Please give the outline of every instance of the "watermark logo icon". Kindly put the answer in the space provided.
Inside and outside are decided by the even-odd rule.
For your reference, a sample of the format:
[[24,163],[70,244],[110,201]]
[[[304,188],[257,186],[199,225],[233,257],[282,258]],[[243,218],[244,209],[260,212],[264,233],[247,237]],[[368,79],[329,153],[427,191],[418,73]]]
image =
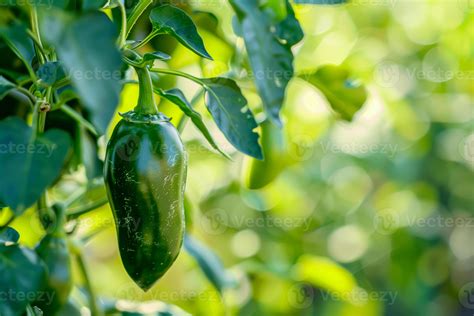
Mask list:
[[200,223],[203,230],[205,232],[212,235],[216,235],[223,234],[227,229],[227,225],[229,221],[228,215],[226,214],[225,210],[221,209],[215,209],[203,214],[200,220]]
[[297,283],[290,288],[288,292],[288,301],[290,305],[295,308],[302,309],[307,308],[313,304],[315,293],[315,289],[311,285],[304,283]]
[[138,155],[140,151],[140,140],[138,136],[134,135],[129,135],[117,150],[117,154],[118,154],[120,158],[126,161],[135,161],[138,157]]
[[401,75],[399,66],[395,63],[391,61],[385,61],[378,64],[375,69],[374,74],[374,79],[376,83],[383,87],[387,88],[394,87],[400,80]]
[[400,224],[400,220],[398,214],[392,209],[385,209],[378,212],[374,218],[374,225],[376,232],[383,235],[387,235],[391,234],[398,228]]
[[474,282],[470,282],[466,284],[459,290],[459,301],[461,305],[469,309],[474,309]]

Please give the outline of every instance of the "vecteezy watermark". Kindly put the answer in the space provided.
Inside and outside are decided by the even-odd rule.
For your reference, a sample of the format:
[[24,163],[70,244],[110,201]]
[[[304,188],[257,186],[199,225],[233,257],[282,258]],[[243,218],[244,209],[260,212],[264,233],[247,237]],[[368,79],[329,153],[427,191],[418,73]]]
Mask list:
[[294,149],[289,151],[289,155],[296,161],[304,161],[308,160],[312,158],[314,153],[314,142],[312,138],[308,135],[300,134],[302,135],[297,135],[290,139],[290,142]]
[[54,298],[55,294],[54,292],[42,291],[17,291],[13,289],[9,289],[6,291],[0,291],[0,304],[2,304],[1,302],[29,301],[35,301],[44,302],[47,304],[51,304]]
[[463,159],[472,164],[474,164],[474,134],[470,134],[461,141],[459,145],[459,151]]
[[453,79],[474,80],[474,70],[467,71],[443,69],[439,67],[437,68],[424,69],[412,68],[408,69],[390,60],[386,60],[377,65],[374,72],[374,81],[382,87],[389,88],[396,86],[403,78],[407,78],[419,80],[427,80],[435,82],[444,82]]
[[[152,288],[147,292],[147,296],[148,300],[156,300],[166,302],[183,301],[194,301],[215,302],[219,302],[220,300],[219,294],[214,291],[204,291],[184,290],[172,291],[174,290],[169,291],[155,290]],[[143,292],[135,285],[128,282],[124,284],[117,287],[115,291],[115,297],[127,299],[140,296]]]
[[398,297],[398,292],[394,291],[367,291],[358,287],[346,292],[342,292],[326,290],[316,291],[309,283],[298,283],[293,285],[288,292],[288,301],[292,307],[302,309],[306,308],[312,305],[316,298],[316,294],[320,292],[320,298],[324,301],[349,302],[355,305],[363,305],[371,301],[383,302],[387,305],[393,305]]
[[329,142],[321,142],[321,147],[324,153],[345,153],[359,155],[366,155],[379,153],[387,156],[393,158],[399,149],[398,144],[362,144],[356,143],[336,144]]
[[200,223],[202,228],[206,233],[214,235],[223,234],[229,228],[237,229],[244,228],[267,228],[272,227],[284,229],[302,228],[305,232],[309,229],[310,219],[305,217],[290,217],[280,218],[267,216],[265,217],[256,217],[256,218],[237,215],[229,215],[224,209],[214,209],[204,214],[201,218]]
[[10,142],[8,143],[0,144],[0,154],[36,154],[43,155],[47,158],[51,157],[54,150],[58,148],[56,144],[29,143],[16,143]]
[[33,6],[40,7],[44,7],[49,9],[52,7],[53,1],[54,0],[0,0],[0,7],[3,6],[29,6],[29,7]]
[[400,227],[402,226],[407,227],[430,228],[448,228],[461,227],[474,228],[474,217],[446,217],[438,214],[427,217],[419,217],[402,214],[400,214],[396,211],[392,209],[385,209],[378,212],[373,221],[376,232],[383,235],[387,235],[392,233]]
[[474,309],[474,282],[470,282],[466,284],[459,290],[458,296],[460,304],[465,307],[469,309]]

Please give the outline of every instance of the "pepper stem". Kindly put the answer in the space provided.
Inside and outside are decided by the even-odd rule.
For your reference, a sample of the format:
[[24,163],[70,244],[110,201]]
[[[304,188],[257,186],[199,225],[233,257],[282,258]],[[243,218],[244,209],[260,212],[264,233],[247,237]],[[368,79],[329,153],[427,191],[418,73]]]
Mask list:
[[136,67],[135,69],[138,75],[139,83],[139,94],[138,103],[134,110],[138,113],[143,114],[158,114],[158,110],[154,100],[153,91],[153,87],[149,71],[147,67],[140,68]]

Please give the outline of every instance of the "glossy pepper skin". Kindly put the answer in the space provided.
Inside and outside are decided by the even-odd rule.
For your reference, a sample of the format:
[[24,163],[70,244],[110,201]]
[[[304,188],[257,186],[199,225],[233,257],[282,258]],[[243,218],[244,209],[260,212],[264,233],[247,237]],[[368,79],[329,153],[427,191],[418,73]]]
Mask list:
[[187,167],[187,160],[185,151],[177,130],[163,114],[150,114],[142,115],[132,111],[122,114],[123,118],[116,126],[107,147],[104,171],[105,182],[111,207],[115,221],[120,254],[126,271],[136,284],[146,291],[169,269],[177,257],[181,248],[185,229],[183,202]]
[[71,261],[71,256],[65,234],[62,230],[64,220],[59,218],[64,216],[64,210],[57,211],[56,206],[52,206],[58,219],[55,230],[44,237],[35,248],[35,251],[45,264],[47,269],[47,281],[44,290],[47,295],[43,295],[41,299],[34,304],[42,310],[45,315],[54,315],[67,303],[69,295],[72,289],[73,285]]
[[270,120],[266,120],[260,123],[261,133],[261,144],[264,158],[263,160],[259,160],[249,157],[244,157],[242,176],[243,185],[249,189],[259,189],[271,183],[283,170],[287,164],[288,147],[286,138],[282,129],[276,126]]

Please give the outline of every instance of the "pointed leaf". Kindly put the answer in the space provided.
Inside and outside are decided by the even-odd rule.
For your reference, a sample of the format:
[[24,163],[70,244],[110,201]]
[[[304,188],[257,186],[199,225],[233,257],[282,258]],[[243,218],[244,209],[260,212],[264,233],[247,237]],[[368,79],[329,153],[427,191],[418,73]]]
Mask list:
[[194,257],[201,269],[208,279],[221,294],[225,289],[234,285],[234,280],[229,275],[219,257],[208,247],[188,234],[186,234],[184,240],[184,247],[189,254]]
[[200,56],[210,59],[213,59],[206,50],[203,42],[192,19],[181,9],[168,5],[162,5],[164,6],[157,7],[152,10],[150,14],[150,20],[153,26],[153,28],[161,33],[165,33],[174,37],[182,44]]
[[240,24],[240,29],[244,39],[253,74],[253,77],[261,98],[268,117],[277,124],[281,124],[279,113],[283,103],[286,88],[293,75],[293,55],[290,47],[302,39],[302,32],[298,22],[295,18],[291,6],[287,4],[288,14],[284,21],[279,22],[275,20],[274,14],[270,14],[261,10],[257,1],[251,0],[233,0],[231,3],[235,10]]
[[350,121],[358,110],[363,106],[367,98],[367,92],[364,86],[354,84],[350,79],[349,72],[345,69],[338,66],[328,65],[320,68],[314,73],[303,74],[300,77],[313,85],[321,91],[326,97],[333,110],[340,114],[343,119]]
[[27,27],[22,24],[18,23],[10,26],[0,26],[0,35],[17,56],[19,58],[26,64],[31,65],[33,58],[35,54],[32,41],[27,32]]
[[2,299],[0,306],[0,315],[10,316],[17,315],[21,315],[25,311],[26,307],[30,302],[35,300],[37,294],[38,295],[42,285],[45,280],[45,268],[36,254],[32,250],[22,247],[17,244],[0,244],[0,293],[4,293],[25,294],[21,296],[16,295],[15,299]]
[[121,87],[120,81],[121,77],[120,68],[122,64],[120,54],[115,44],[117,33],[116,27],[103,12],[91,12],[77,17],[61,11],[52,9],[39,11],[40,29],[44,31],[43,38],[55,47],[60,59],[65,67],[84,105],[90,113],[92,123],[98,128],[99,132],[104,133],[118,104]]
[[6,79],[2,76],[0,76],[0,100],[2,100],[11,90],[15,88],[15,84]]
[[160,60],[164,61],[172,59],[170,58],[172,57],[165,53],[160,51],[155,51],[157,52],[149,53],[145,53],[143,57],[143,61],[145,62],[153,60]]
[[0,155],[0,173],[3,179],[0,183],[0,200],[10,207],[17,216],[22,213],[35,202],[36,202],[44,191],[56,178],[59,175],[70,146],[70,142],[69,135],[65,132],[60,130],[54,129],[49,130],[33,139],[32,136],[33,132],[32,128],[27,125],[19,117],[10,117],[0,122],[0,148],[2,152]]
[[258,133],[254,132],[257,124],[253,115],[247,105],[247,101],[242,94],[240,89],[233,80],[226,78],[208,78],[200,80],[205,84],[206,94],[206,105],[217,125],[231,144],[235,146],[240,151],[258,159],[263,159],[262,151],[258,142]]
[[177,89],[172,89],[167,91],[160,90],[156,90],[160,95],[162,97],[179,106],[183,113],[189,117],[190,117],[195,126],[200,130],[203,135],[208,141],[212,147],[218,151],[223,155],[228,158],[230,157],[219,148],[203,121],[201,116],[198,112],[193,109],[191,104],[187,100],[181,90]]

